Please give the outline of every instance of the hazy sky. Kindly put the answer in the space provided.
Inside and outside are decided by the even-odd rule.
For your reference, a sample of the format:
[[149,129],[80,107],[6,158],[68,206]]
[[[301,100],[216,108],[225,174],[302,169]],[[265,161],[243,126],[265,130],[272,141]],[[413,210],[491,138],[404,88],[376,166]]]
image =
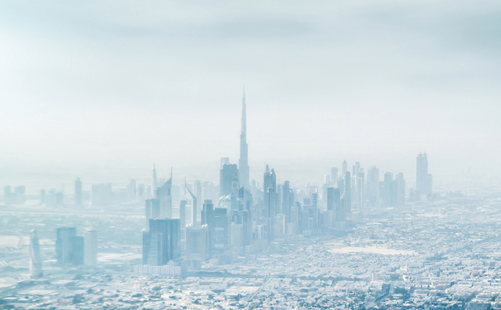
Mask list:
[[261,179],[265,163],[275,167],[279,178],[319,183],[330,166],[339,166],[344,158],[350,166],[358,160],[364,168],[377,164],[382,170],[403,171],[409,184],[414,183],[416,154],[427,151],[436,181],[471,167],[472,172],[501,174],[499,159],[501,151],[501,2],[497,1],[418,1],[178,1],[6,1],[0,2],[0,147],[0,186],[36,177],[69,183],[79,174],[87,183],[148,177],[153,161],[166,176],[171,165],[178,176],[217,179],[219,158],[226,155],[236,164],[238,157],[242,88],[245,83],[248,108],[248,135],[251,178]]

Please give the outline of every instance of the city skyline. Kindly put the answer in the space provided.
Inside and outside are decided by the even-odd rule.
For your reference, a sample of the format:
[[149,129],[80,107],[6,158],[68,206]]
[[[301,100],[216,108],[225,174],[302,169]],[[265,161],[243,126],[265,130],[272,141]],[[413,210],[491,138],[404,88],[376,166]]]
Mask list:
[[[53,182],[59,183],[90,171],[98,173],[109,168],[109,174],[146,175],[153,162],[163,169],[176,166],[181,175],[217,178],[217,169],[196,173],[225,155],[237,163],[240,151],[233,145],[239,138],[239,122],[241,86],[247,84],[248,124],[250,179],[259,177],[266,162],[280,171],[282,162],[302,168],[321,170],[345,159],[364,162],[410,175],[413,158],[420,151],[433,155],[434,169],[439,175],[453,175],[469,169],[475,174],[501,176],[496,157],[500,150],[497,140],[501,133],[495,115],[499,114],[498,69],[501,63],[496,39],[499,27],[491,27],[498,4],[488,0],[474,7],[466,2],[457,2],[453,11],[444,3],[429,4],[415,1],[404,4],[388,1],[381,5],[362,2],[333,5],[328,2],[318,2],[305,9],[300,3],[286,6],[244,5],[235,10],[195,7],[189,3],[170,7],[159,2],[140,10],[133,4],[104,7],[97,2],[62,7],[57,5],[11,3],[0,6],[0,30],[8,47],[0,52],[0,62],[5,74],[0,78],[5,90],[0,96],[3,111],[0,126],[5,151],[0,154],[0,185],[6,184],[4,178],[71,172]],[[194,147],[204,152],[183,152]]]
[[0,297],[0,308],[17,309],[325,309],[501,309],[501,187],[500,142],[501,1],[370,0],[297,2],[287,0],[242,2],[229,1],[179,2],[166,0],[130,1],[41,2],[23,0],[0,3],[0,112]]

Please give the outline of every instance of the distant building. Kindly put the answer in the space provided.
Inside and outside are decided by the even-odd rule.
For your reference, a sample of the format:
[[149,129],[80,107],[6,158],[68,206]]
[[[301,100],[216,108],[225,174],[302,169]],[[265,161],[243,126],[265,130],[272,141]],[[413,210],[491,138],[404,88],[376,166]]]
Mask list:
[[238,180],[238,170],[237,165],[233,164],[224,164],[222,169],[220,171],[220,182],[219,195],[220,197],[225,196],[231,195],[233,192],[233,183],[235,179]]
[[98,250],[97,241],[98,243],[97,236],[97,232],[96,230],[87,231],[84,237],[85,248],[84,255],[84,264],[90,266],[96,266],[97,264],[97,248]]
[[343,205],[343,218],[351,214],[351,205],[352,199],[351,194],[352,196],[351,187],[351,178],[350,173],[348,170],[345,174],[344,186]]
[[286,218],[287,222],[290,222],[291,211],[291,207],[293,200],[293,198],[291,202],[291,192],[290,185],[289,181],[285,181],[283,186],[282,189],[282,213],[286,215]]
[[248,153],[248,146],[246,138],[246,109],[245,94],[244,90],[242,105],[241,131],[240,140],[240,156],[238,169],[239,173],[239,177],[240,186],[248,189],[250,188],[249,177]]
[[186,222],[186,209],[187,201],[185,200],[181,200],[179,209],[180,217],[180,225],[181,235],[181,239],[184,240],[185,231],[187,223]]
[[17,204],[23,204],[26,200],[25,192],[26,190],[25,186],[21,185],[14,188],[14,191],[12,191],[10,186],[5,186],[4,189],[4,202],[6,205]]
[[385,172],[381,188],[380,189],[381,198],[385,207],[391,207],[395,205],[394,200],[394,195],[393,193],[395,192],[393,188],[393,173],[389,172]]
[[333,167],[332,169],[331,167],[331,173],[330,177],[331,185],[337,184],[336,183],[338,179],[338,168]]
[[373,166],[367,170],[366,185],[366,199],[370,204],[375,205],[379,198],[379,169]]
[[428,173],[428,161],[426,153],[419,153],[416,159],[416,187],[415,194],[417,199],[424,195],[428,196],[432,196],[432,175]]
[[401,207],[405,205],[405,182],[404,178],[403,173],[400,173],[396,174],[394,182],[395,182],[396,186],[395,185],[396,192],[395,197],[396,195],[395,204],[395,205]]
[[143,264],[153,266],[159,266],[163,265],[163,245],[162,240],[163,238],[161,233],[157,233],[143,232],[142,248]]
[[78,206],[82,206],[83,204],[82,187],[82,183],[80,179],[78,178],[77,178],[74,185],[75,187],[75,205]]
[[32,278],[39,278],[43,276],[42,263],[40,252],[39,238],[37,236],[36,230],[32,230],[30,237],[30,274]]
[[72,227],[63,227],[57,229],[56,232],[57,237],[56,242],[56,255],[58,264],[62,266],[74,265],[75,266],[84,264],[84,238],[76,235],[76,228]]
[[149,199],[145,200],[145,211],[146,225],[146,229],[149,230],[149,223],[150,219],[159,219],[160,217],[160,200],[158,199]]
[[206,260],[209,256],[210,243],[209,242],[209,229],[207,225],[196,227],[186,227],[186,257],[189,259],[194,259]]
[[228,165],[230,164],[230,160],[229,157],[223,157],[221,158],[220,159],[220,170],[222,170],[224,165]]
[[210,239],[211,253],[222,253],[229,249],[230,236],[229,231],[229,221],[227,212],[227,208],[214,208],[212,223],[209,223]]
[[330,211],[334,211],[339,207],[340,203],[340,192],[338,188],[330,187],[328,187],[327,190],[327,210]]
[[172,190],[172,171],[171,169],[171,174],[169,180],[168,180],[161,186],[156,189],[156,197],[160,202],[160,218],[164,218],[171,219],[172,217],[172,203],[173,199]]
[[[145,250],[145,247],[150,246],[150,248],[153,243],[155,247],[158,243],[154,234],[161,234],[161,251],[156,251],[161,257],[161,264],[164,265],[172,260],[176,260],[180,257],[181,251],[180,219],[150,219],[149,232],[143,233],[143,256],[144,254],[145,252],[149,254],[152,250]],[[143,257],[143,261],[149,261],[150,257]]]
[[357,205],[360,212],[364,209],[365,199],[365,176],[363,168],[359,168],[358,171],[356,180],[357,194]]

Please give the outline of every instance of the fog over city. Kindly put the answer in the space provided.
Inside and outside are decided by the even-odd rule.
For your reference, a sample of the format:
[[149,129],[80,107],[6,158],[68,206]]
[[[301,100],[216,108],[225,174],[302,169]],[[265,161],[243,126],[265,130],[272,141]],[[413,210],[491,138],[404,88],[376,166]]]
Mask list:
[[[439,1],[383,1],[317,2],[313,3],[256,1],[244,3],[220,2],[182,3],[151,1],[146,4],[129,1],[71,3],[16,1],[1,4],[0,14],[2,85],[0,96],[3,111],[0,123],[4,150],[1,154],[2,185],[8,184],[12,177],[37,181],[32,175],[48,176],[55,186],[78,174],[102,183],[114,175],[144,177],[154,162],[167,171],[174,166],[178,176],[217,179],[218,171],[212,168],[220,157],[238,158],[239,103],[243,85],[247,85],[251,176],[258,178],[265,163],[272,163],[289,178],[306,177],[309,182],[321,183],[322,179],[307,171],[320,171],[345,159],[359,160],[410,173],[411,158],[419,151],[433,154],[435,169],[445,175],[457,175],[471,167],[472,174],[501,175],[497,162],[501,126],[497,125],[500,110],[498,90],[501,48],[500,5],[494,1]],[[292,164],[298,171],[288,172]]]
[[501,211],[500,120],[501,110],[501,3],[496,1],[260,1],[244,2],[222,1],[117,1],[55,2],[17,1],[0,3],[0,189],[0,308],[13,309],[214,309],[346,309],[501,309]]

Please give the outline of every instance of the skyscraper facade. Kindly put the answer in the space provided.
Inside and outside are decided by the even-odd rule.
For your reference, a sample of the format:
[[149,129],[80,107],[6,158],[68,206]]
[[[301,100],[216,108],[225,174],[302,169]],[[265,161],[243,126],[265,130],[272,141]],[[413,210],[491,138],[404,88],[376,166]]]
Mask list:
[[242,108],[241,130],[240,141],[240,156],[238,170],[239,168],[239,178],[240,186],[249,189],[250,184],[249,183],[249,177],[248,154],[248,146],[246,138],[246,112],[245,93],[244,89]]
[[[352,193],[351,188],[351,176],[349,171],[346,171],[345,174],[344,186],[343,205],[343,217],[346,218],[351,212]],[[343,168],[344,170],[344,165],[345,161],[343,164]]]
[[58,264],[63,266],[70,265],[82,265],[84,262],[84,238],[76,235],[76,227],[63,227],[57,229],[56,234],[56,256]]
[[428,161],[426,153],[419,153],[416,159],[416,189],[415,194],[417,199],[419,200],[421,196],[425,195],[428,196],[432,194],[432,176],[428,172]]
[[219,188],[220,193],[219,195],[220,197],[230,195],[233,193],[233,182],[236,178],[238,181],[238,170],[237,165],[233,164],[224,164],[222,169],[220,171],[220,190]]
[[[161,236],[161,265],[166,265],[169,261],[179,259],[181,251],[180,219],[151,219],[149,233],[143,234],[143,255],[145,252],[144,247],[150,245],[159,243],[154,235],[159,233]],[[143,257],[143,263],[145,260],[144,255]],[[146,261],[151,260],[149,257]]]
[[373,205],[378,201],[379,197],[379,169],[374,166],[368,168],[366,182],[366,198],[368,202],[372,205]]
[[91,230],[91,231],[86,232],[84,241],[85,245],[84,256],[84,264],[90,266],[95,266],[97,263],[97,231],[95,230]]
[[83,199],[82,194],[82,183],[80,179],[78,177],[77,180],[75,182],[75,205],[78,206],[82,206]]
[[42,261],[40,253],[39,237],[38,239],[37,235],[36,230],[32,230],[30,237],[30,274],[32,278],[38,278],[43,276],[42,265]]

